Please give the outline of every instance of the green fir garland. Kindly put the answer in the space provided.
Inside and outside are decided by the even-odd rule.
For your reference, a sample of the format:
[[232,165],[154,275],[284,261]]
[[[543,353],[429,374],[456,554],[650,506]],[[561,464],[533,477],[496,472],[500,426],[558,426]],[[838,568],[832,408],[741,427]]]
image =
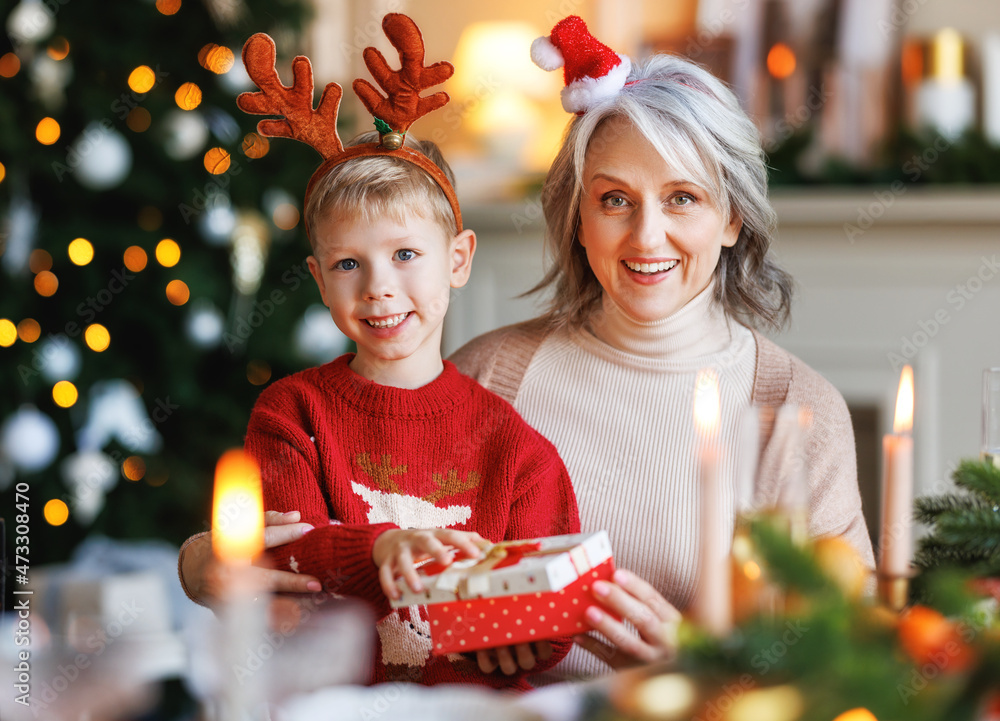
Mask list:
[[964,460],[954,472],[951,478],[964,493],[954,493],[918,498],[915,503],[915,519],[932,527],[931,533],[921,540],[915,558],[915,563],[924,570],[949,565],[966,568],[978,575],[991,576],[1000,575],[1000,470],[991,463],[975,460]]

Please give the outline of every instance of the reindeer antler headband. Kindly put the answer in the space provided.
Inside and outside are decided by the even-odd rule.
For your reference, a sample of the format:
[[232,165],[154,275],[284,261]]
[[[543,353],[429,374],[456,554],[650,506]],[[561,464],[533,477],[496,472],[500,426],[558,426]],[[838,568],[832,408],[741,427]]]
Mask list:
[[401,70],[391,70],[383,54],[373,47],[366,48],[363,57],[366,65],[386,96],[364,79],[356,79],[353,83],[354,92],[373,116],[381,141],[344,148],[337,132],[336,123],[342,92],[341,86],[331,82],[325,87],[318,108],[313,108],[314,83],[311,63],[306,56],[297,56],[292,62],[293,84],[289,87],[282,84],[276,70],[276,50],[274,42],[266,33],[256,33],[245,43],[242,55],[249,77],[261,88],[259,92],[243,93],[237,98],[237,104],[245,113],[261,115],[279,115],[283,118],[259,120],[258,130],[262,135],[291,138],[306,143],[319,152],[324,161],[313,175],[306,189],[306,203],[315,184],[331,168],[353,158],[369,156],[392,156],[411,162],[429,174],[443,190],[455,215],[457,233],[462,231],[461,213],[455,191],[442,170],[423,154],[403,145],[405,134],[412,123],[421,117],[444,106],[451,98],[443,91],[421,98],[420,92],[443,82],[453,75],[454,68],[449,62],[440,62],[424,67],[424,46],[421,34],[413,20],[403,14],[393,13],[385,16],[382,25],[385,34],[400,54]]

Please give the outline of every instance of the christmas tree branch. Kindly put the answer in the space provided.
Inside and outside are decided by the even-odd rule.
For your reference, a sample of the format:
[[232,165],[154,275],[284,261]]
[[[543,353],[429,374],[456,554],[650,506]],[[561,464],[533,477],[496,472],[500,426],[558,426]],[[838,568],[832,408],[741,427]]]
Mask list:
[[1000,504],[1000,469],[990,463],[978,460],[966,460],[961,462],[952,477],[955,483],[960,487],[970,491],[992,505]]
[[916,499],[914,517],[919,522],[927,524],[934,524],[942,515],[963,513],[967,511],[986,509],[992,507],[978,495],[950,493],[938,496],[927,496]]

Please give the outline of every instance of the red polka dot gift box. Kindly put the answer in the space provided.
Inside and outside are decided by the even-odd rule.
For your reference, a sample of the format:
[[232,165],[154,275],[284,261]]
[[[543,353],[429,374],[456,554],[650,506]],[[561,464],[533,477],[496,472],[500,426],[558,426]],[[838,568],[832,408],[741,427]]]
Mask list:
[[498,543],[489,548],[480,559],[461,559],[446,566],[435,562],[423,564],[418,570],[425,591],[414,593],[402,578],[396,580],[402,595],[392,606],[426,605],[435,656],[566,636],[586,631],[589,627],[584,621],[584,610],[594,603],[590,585],[597,579],[609,580],[615,568],[610,541],[605,530],[595,533],[565,535]]

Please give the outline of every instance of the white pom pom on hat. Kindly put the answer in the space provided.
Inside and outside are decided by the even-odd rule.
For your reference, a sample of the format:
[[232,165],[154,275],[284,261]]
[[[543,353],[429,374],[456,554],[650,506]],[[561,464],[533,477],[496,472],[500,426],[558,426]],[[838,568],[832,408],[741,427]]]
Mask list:
[[532,43],[530,50],[530,55],[533,62],[542,69],[548,71],[553,71],[563,67],[565,61],[562,53],[551,41],[549,37],[538,37]]

